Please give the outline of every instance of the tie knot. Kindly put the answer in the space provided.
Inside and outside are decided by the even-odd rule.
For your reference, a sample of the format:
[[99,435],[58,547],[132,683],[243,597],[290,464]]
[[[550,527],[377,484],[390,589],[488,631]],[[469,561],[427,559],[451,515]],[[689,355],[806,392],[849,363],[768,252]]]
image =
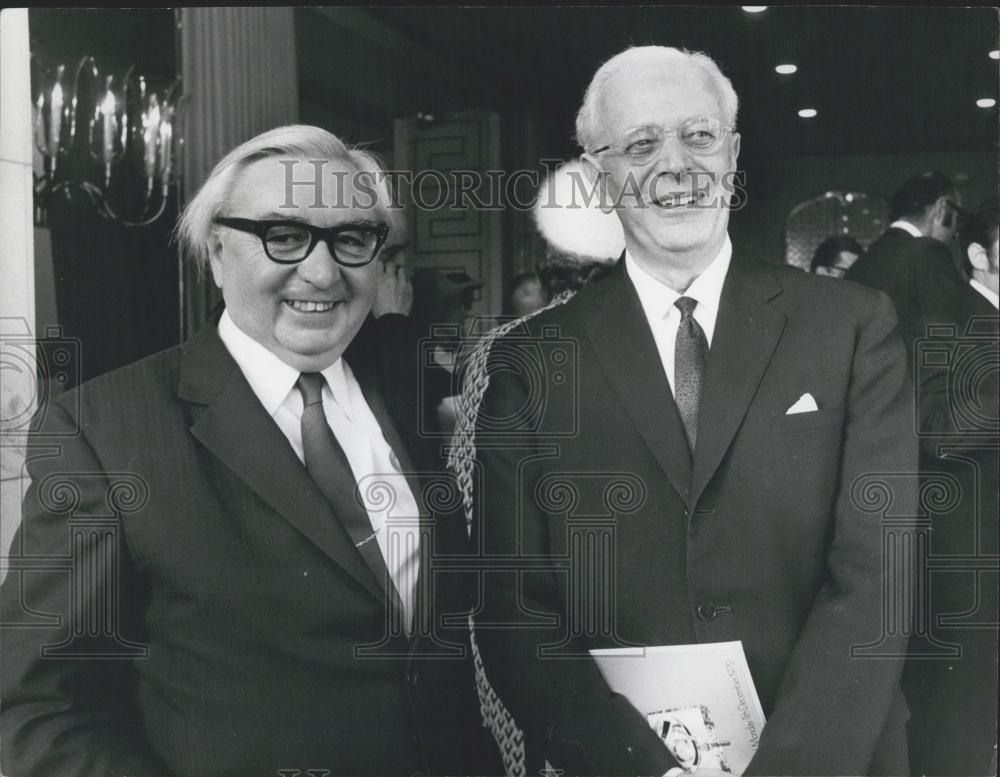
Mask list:
[[320,373],[301,373],[296,384],[303,398],[304,405],[308,406],[322,402],[322,391],[325,381],[324,376]]
[[680,311],[683,319],[687,318],[691,316],[698,303],[694,298],[683,296],[676,300],[674,304]]

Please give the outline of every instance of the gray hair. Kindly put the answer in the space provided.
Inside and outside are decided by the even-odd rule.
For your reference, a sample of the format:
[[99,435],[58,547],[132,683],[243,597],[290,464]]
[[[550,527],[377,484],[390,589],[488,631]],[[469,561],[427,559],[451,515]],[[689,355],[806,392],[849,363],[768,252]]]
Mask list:
[[576,141],[583,148],[588,151],[594,142],[598,115],[598,102],[602,91],[609,79],[621,70],[643,64],[661,65],[665,68],[686,63],[696,66],[708,77],[717,92],[723,114],[722,119],[728,125],[735,126],[738,108],[738,98],[730,80],[723,74],[715,61],[706,54],[662,46],[630,47],[605,62],[596,72],[586,90],[582,104],[576,118]]
[[197,193],[186,206],[175,229],[175,236],[184,253],[204,269],[209,259],[209,247],[214,219],[227,204],[236,176],[249,164],[262,159],[285,155],[347,163],[358,172],[371,174],[372,180],[368,182],[375,191],[377,201],[374,206],[388,218],[387,212],[391,202],[387,180],[380,162],[373,154],[355,147],[349,147],[335,135],[321,128],[308,125],[288,125],[269,130],[254,137],[233,149],[217,163]]

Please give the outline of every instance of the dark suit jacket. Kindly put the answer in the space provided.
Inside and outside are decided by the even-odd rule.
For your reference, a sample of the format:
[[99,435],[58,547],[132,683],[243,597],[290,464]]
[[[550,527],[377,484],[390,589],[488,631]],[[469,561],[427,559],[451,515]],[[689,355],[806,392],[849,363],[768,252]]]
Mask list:
[[[222,344],[213,323],[187,343],[92,381],[41,408],[32,442],[36,447],[28,467],[32,480],[8,578],[3,586],[2,751],[7,777],[184,775],[246,777],[316,769],[339,775],[479,772],[479,722],[463,627],[440,628],[443,615],[466,611],[454,576],[432,573],[424,557],[420,575],[435,599],[420,602],[414,638],[388,627],[392,606],[384,574],[357,550],[339,518],[357,506],[350,472],[330,473],[346,496],[340,505],[326,501]],[[428,487],[438,496],[436,512],[423,547],[434,559],[466,552],[464,520],[442,482],[429,476],[410,480],[419,501]],[[412,429],[392,418],[374,377],[378,367],[356,352],[348,359],[405,473],[422,472],[408,454]]]
[[[701,400],[697,450],[692,462],[678,412],[636,292],[621,263],[612,274],[493,345],[490,381],[479,418],[477,445],[482,477],[475,539],[488,554],[485,599],[475,626],[488,677],[526,735],[530,757],[576,773],[662,774],[675,763],[644,720],[623,698],[611,693],[589,658],[562,658],[590,648],[742,640],[768,722],[748,774],[824,774],[905,773],[905,704],[898,687],[905,637],[883,633],[883,501],[871,498],[878,492],[904,513],[915,492],[916,443],[912,429],[912,392],[891,306],[883,295],[783,267],[743,264],[737,254],[725,282]],[[818,412],[786,416],[786,410],[808,391],[818,403]],[[852,647],[877,644],[881,658],[852,657]]]
[[955,265],[948,247],[940,241],[927,237],[914,237],[901,228],[890,228],[871,245],[866,254],[857,260],[847,272],[844,279],[884,292],[894,304],[899,321],[899,328],[908,351],[912,351],[915,340],[926,335],[928,325],[954,322],[957,311],[963,309],[963,302],[968,287]]
[[[909,729],[914,773],[953,774],[986,773],[996,740],[996,631],[983,624],[997,623],[996,564],[985,560],[997,554],[997,437],[988,435],[977,419],[997,412],[997,371],[986,369],[991,336],[995,365],[996,310],[961,277],[946,246],[938,240],[914,237],[897,228],[888,230],[849,271],[845,278],[887,293],[896,307],[918,392],[917,421],[922,443],[920,467],[926,487],[947,496],[931,513],[928,584],[916,605],[926,633],[914,635],[903,684],[914,715]],[[962,657],[946,658],[944,645],[961,647]],[[973,317],[978,318],[978,334],[967,329]],[[939,358],[927,359],[931,351]]]
[[980,294],[968,285],[952,334],[925,340],[917,351],[918,398],[923,447],[921,467],[927,488],[939,494],[931,520],[926,598],[917,604],[925,613],[928,634],[914,641],[914,655],[904,671],[904,688],[913,713],[910,725],[913,773],[936,775],[990,774],[995,767],[997,732],[997,626],[1000,609],[998,602],[998,479],[1000,475],[1000,438],[996,424],[1000,376],[997,338],[1000,327],[997,310]]

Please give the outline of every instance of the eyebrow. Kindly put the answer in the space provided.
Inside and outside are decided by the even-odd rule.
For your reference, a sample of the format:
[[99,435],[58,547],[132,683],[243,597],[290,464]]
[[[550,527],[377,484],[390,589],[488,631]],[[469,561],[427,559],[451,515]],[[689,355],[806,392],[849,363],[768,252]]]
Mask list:
[[[253,219],[259,221],[277,221],[303,225],[315,228],[322,229],[328,227],[321,227],[303,219],[299,218],[291,217],[287,214],[271,211]],[[342,223],[333,225],[328,228],[337,228],[347,226],[357,226],[380,227],[387,226],[386,222],[362,217],[346,221]]]

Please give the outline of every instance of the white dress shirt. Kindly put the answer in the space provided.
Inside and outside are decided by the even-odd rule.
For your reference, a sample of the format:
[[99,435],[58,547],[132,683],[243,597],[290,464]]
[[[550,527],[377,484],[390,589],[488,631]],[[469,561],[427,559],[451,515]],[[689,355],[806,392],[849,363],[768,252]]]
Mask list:
[[902,219],[898,219],[890,224],[890,228],[898,228],[905,231],[914,237],[918,238],[923,236],[922,232],[918,228],[908,221]]
[[[407,624],[411,624],[419,563],[419,507],[401,471],[399,461],[386,440],[377,419],[371,410],[353,373],[343,359],[339,359],[321,372],[326,380],[322,394],[323,409],[328,422],[349,463],[373,529],[373,533],[403,605]],[[237,327],[225,310],[218,325],[219,336],[268,414],[272,417],[300,460],[304,462],[301,428],[303,400],[296,386],[300,373]],[[385,499],[384,487],[391,487],[396,499]],[[389,508],[393,514],[389,523]]]
[[975,279],[970,279],[969,282],[970,286],[988,300],[994,308],[1000,309],[1000,296],[982,283]]
[[712,342],[722,289],[730,263],[732,252],[731,240],[727,234],[720,252],[712,262],[691,284],[683,294],[677,292],[652,276],[640,267],[626,250],[625,257],[626,272],[635,287],[655,341],[671,391],[675,391],[674,381],[675,371],[675,341],[681,317],[680,311],[674,304],[682,295],[697,300],[693,315],[704,332],[709,348]]

